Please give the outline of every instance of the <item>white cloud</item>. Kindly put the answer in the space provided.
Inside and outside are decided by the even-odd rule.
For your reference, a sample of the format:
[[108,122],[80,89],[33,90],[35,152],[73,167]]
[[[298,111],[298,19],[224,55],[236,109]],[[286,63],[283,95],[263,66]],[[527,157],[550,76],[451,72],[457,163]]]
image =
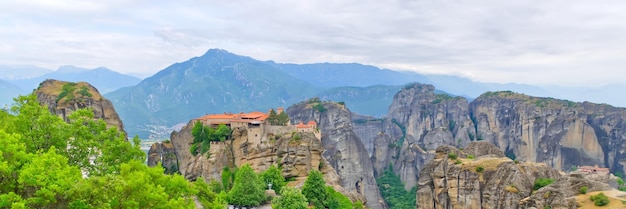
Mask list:
[[541,84],[588,84],[623,83],[620,78],[626,77],[626,30],[626,4],[621,1],[588,2],[584,1],[458,1],[454,0],[432,1],[417,1],[399,0],[382,2],[345,0],[335,1],[203,1],[199,0],[177,1],[65,1],[17,1],[0,3],[0,38],[4,41],[0,45],[0,64],[32,64],[52,68],[67,64],[88,67],[104,66],[123,72],[155,72],[173,63],[201,55],[209,48],[223,48],[232,52],[264,60],[272,59],[281,62],[362,62],[388,68],[431,73],[457,74],[483,81]]

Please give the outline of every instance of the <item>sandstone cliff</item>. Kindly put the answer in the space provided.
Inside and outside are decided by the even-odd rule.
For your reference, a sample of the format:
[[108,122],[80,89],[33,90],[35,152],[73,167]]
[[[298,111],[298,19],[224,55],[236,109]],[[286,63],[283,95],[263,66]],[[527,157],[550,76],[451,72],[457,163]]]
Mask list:
[[470,112],[475,123],[477,134],[477,139],[483,139],[498,146],[507,156],[525,161],[543,162],[555,168],[562,170],[570,170],[573,166],[584,165],[597,165],[610,168],[612,172],[624,172],[626,144],[626,109],[613,107],[601,104],[579,103],[548,98],[539,98],[511,92],[489,92],[482,95],[470,104]]
[[310,100],[305,102],[291,106],[286,110],[293,123],[312,121],[316,121],[322,133],[322,144],[325,149],[323,156],[328,160],[339,176],[341,185],[347,190],[356,192],[365,196],[367,200],[367,206],[376,209],[386,208],[376,184],[373,172],[373,167],[367,151],[361,140],[352,130],[352,125],[351,112],[343,105],[337,103],[327,102],[322,102],[318,100]]
[[441,94],[436,94],[433,85],[417,84],[409,84],[398,92],[389,108],[388,117],[381,119],[365,118],[361,117],[354,120],[354,131],[360,136],[364,143],[372,143],[366,147],[372,147],[371,155],[374,169],[376,174],[381,173],[391,162],[395,173],[399,175],[405,184],[405,189],[409,190],[417,185],[418,173],[428,161],[433,158],[435,149],[441,145],[464,146],[470,142],[476,133],[469,115],[469,107],[466,99],[459,97],[453,97]]
[[[257,172],[264,171],[272,165],[281,165],[283,177],[296,179],[288,184],[292,186],[302,186],[310,170],[320,170],[324,175],[326,183],[333,186],[336,190],[345,194],[352,199],[365,202],[365,198],[358,193],[344,189],[340,183],[340,179],[335,170],[322,155],[324,148],[320,140],[312,133],[299,133],[300,139],[294,139],[293,134],[295,127],[279,126],[266,126],[254,128],[246,128],[240,127],[232,130],[232,139],[224,142],[212,142],[208,154],[193,156],[190,152],[190,146],[193,139],[191,132],[194,122],[191,121],[179,131],[171,134],[171,145],[167,143],[158,143],[152,146],[149,152],[149,164],[153,166],[161,162],[166,169],[175,168],[187,179],[192,180],[202,177],[207,181],[214,179],[220,181],[222,172],[225,167],[232,168],[248,164]],[[250,133],[260,137],[249,137]]]
[[43,105],[47,106],[50,112],[60,116],[66,121],[68,121],[67,117],[74,111],[85,108],[92,108],[95,118],[102,119],[107,123],[109,127],[117,127],[118,130],[125,133],[123,124],[121,120],[110,101],[106,99],[99,93],[97,89],[88,83],[82,82],[75,83],[48,79],[41,83],[35,91],[38,101]]
[[[417,193],[418,208],[430,209],[435,208],[439,209],[448,208],[487,208],[491,209],[504,208],[576,208],[580,203],[576,201],[579,189],[585,185],[589,188],[588,192],[599,191],[607,191],[612,190],[608,184],[593,180],[582,174],[571,174],[565,175],[542,163],[523,162],[517,163],[507,157],[496,147],[489,143],[481,143],[473,142],[463,150],[450,146],[442,146],[436,149],[436,155],[433,161],[425,166],[420,173],[419,189]],[[532,191],[533,183],[536,178],[551,178],[557,181],[534,192]]]
[[574,166],[591,165],[610,168],[611,172],[625,173],[624,168],[626,161],[626,117],[626,109],[602,104],[585,103],[576,103],[569,101],[528,96],[511,92],[488,92],[468,104],[466,99],[435,94],[433,85],[410,84],[398,92],[389,108],[388,116],[380,119],[361,116],[356,117],[353,121],[354,130],[368,149],[376,175],[391,163],[396,174],[400,175],[408,190],[417,183],[419,170],[433,157],[434,149],[442,144],[461,147],[472,141],[484,141],[492,143],[509,158],[535,162],[543,162],[559,170],[570,171]]

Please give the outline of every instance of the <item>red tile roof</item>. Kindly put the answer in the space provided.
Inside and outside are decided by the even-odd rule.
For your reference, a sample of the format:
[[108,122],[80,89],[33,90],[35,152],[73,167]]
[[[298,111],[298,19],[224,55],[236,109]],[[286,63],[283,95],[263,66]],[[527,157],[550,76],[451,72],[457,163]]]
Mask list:
[[306,125],[301,122],[297,124],[296,127],[297,128],[310,128],[310,126],[308,125]]

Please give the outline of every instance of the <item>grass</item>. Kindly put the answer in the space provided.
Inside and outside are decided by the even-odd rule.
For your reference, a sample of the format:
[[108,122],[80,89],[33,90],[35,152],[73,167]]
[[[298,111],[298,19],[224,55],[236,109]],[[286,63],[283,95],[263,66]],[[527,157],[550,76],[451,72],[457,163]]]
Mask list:
[[60,102],[65,102],[69,98],[91,98],[95,100],[101,100],[102,96],[93,88],[87,83],[83,82],[73,83],[74,82],[57,81],[53,81],[51,86],[44,88],[38,88],[37,91],[46,94],[50,95],[54,95],[58,97]]
[[481,167],[482,172],[488,171],[492,171],[496,170],[499,165],[503,163],[511,161],[510,159],[504,158],[479,158],[481,159],[476,159],[472,160],[472,159],[463,160],[463,164],[462,169],[466,170],[475,171]]
[[[599,209],[604,208],[625,208],[626,205],[622,202],[626,200],[626,192],[621,192],[617,190],[612,190],[608,191],[604,191],[588,192],[585,194],[580,194],[576,196],[576,201],[579,207],[578,208],[592,209],[597,208]],[[591,200],[591,196],[597,195],[600,193],[604,193],[608,197],[609,201],[608,205],[602,206],[596,206],[593,200]]]

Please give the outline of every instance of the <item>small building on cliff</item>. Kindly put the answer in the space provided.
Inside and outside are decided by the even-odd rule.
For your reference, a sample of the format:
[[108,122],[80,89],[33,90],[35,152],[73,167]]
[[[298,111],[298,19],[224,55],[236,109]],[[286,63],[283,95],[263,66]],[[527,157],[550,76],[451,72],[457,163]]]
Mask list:
[[[247,113],[242,112],[238,113],[209,114],[192,120],[193,121],[201,121],[205,126],[216,127],[219,125],[225,125],[232,129],[239,128],[246,128],[249,140],[260,142],[264,141],[264,137],[268,134],[279,134],[295,132],[308,133],[313,133],[317,138],[321,139],[321,134],[315,121],[310,121],[306,123],[301,122],[295,125],[289,125],[290,121],[287,119],[286,125],[272,125],[268,122],[272,109],[266,113],[256,111]],[[284,109],[279,107],[277,113],[278,114],[282,113]]]
[[606,168],[598,167],[598,165],[594,165],[596,166],[578,166],[577,171],[580,172],[588,174],[593,174],[608,175],[610,172],[609,168]]

